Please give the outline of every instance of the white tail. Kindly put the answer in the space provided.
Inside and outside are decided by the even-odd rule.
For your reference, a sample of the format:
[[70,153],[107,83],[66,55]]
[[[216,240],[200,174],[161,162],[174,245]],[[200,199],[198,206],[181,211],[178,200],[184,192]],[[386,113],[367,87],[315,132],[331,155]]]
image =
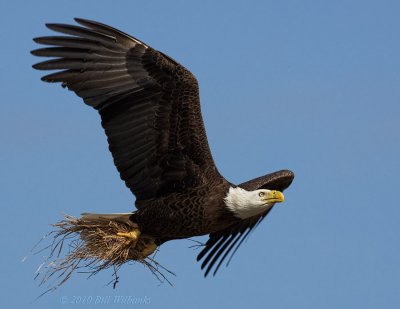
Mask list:
[[111,221],[115,221],[127,224],[135,227],[135,223],[128,219],[133,213],[131,212],[129,213],[111,213],[107,214],[91,213],[82,213],[82,219],[87,220],[98,220]]

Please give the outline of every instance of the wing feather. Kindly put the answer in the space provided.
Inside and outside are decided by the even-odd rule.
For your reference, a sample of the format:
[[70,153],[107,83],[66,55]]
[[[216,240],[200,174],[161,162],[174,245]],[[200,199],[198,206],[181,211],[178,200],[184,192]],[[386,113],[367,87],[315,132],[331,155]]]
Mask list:
[[190,72],[174,60],[137,39],[119,30],[97,22],[83,19],[75,19],[79,26],[53,23],[45,25],[50,29],[63,35],[34,38],[35,43],[49,46],[32,51],[32,55],[51,58],[32,66],[37,70],[55,71],[41,78],[47,82],[61,82],[63,86],[74,92],[99,112],[113,158],[122,179],[139,200],[155,198],[174,192],[182,192],[202,184],[205,178],[201,176],[203,171],[214,171],[218,175],[208,144],[201,115],[197,80]]

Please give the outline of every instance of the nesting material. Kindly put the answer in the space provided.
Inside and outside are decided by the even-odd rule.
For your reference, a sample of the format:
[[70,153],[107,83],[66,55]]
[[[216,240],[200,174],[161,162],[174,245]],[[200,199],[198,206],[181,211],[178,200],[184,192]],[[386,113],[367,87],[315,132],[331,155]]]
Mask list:
[[149,256],[145,257],[141,254],[142,250],[154,240],[143,235],[135,242],[129,239],[116,235],[120,232],[128,232],[132,230],[132,227],[121,222],[95,219],[78,218],[65,214],[64,219],[53,225],[56,228],[46,236],[51,239],[51,244],[39,251],[41,252],[46,249],[50,251],[49,255],[38,269],[36,277],[41,277],[40,284],[46,284],[50,290],[57,288],[67,281],[75,271],[83,272],[87,273],[91,276],[104,269],[112,267],[114,270],[114,288],[118,281],[117,270],[125,263],[131,261],[135,261],[140,263],[149,268],[154,275],[161,281],[165,281],[169,282],[162,272],[163,271],[173,274],[162,266]]

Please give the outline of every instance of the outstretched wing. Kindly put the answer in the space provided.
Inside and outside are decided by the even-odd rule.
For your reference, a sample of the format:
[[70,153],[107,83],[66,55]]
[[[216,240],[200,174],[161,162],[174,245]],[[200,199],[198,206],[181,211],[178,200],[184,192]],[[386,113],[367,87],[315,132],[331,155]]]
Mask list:
[[[206,268],[205,273],[206,277],[212,269],[215,264],[216,266],[212,275],[215,275],[224,261],[228,256],[230,252],[232,252],[228,260],[227,265],[229,265],[230,261],[240,246],[249,235],[268,214],[272,208],[272,207],[260,215],[255,216],[244,220],[221,231],[210,234],[209,239],[202,250],[197,257],[197,261],[200,261],[205,256],[200,269]],[[241,184],[238,186],[250,191],[260,189],[266,189],[283,191],[290,185],[294,177],[293,171],[283,170],[260,177]]]
[[202,176],[205,170],[216,170],[208,144],[201,115],[197,80],[190,72],[174,60],[133,37],[101,23],[82,19],[75,19],[81,26],[58,24],[47,24],[48,29],[68,35],[35,38],[34,41],[40,44],[53,46],[32,51],[32,55],[56,58],[33,65],[36,70],[58,70],[41,78],[47,82],[61,82],[63,86],[73,91],[89,105],[96,109],[100,114],[114,161],[122,179],[139,200],[143,200],[162,196],[172,192],[181,192],[199,185],[205,181]]

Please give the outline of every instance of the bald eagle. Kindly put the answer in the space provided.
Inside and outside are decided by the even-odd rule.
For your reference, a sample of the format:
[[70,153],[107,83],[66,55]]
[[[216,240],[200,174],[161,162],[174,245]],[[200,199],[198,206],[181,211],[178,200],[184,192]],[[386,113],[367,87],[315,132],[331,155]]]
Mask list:
[[[116,261],[120,264],[130,260],[143,261],[150,257],[157,248],[168,241],[209,234],[209,238],[197,257],[206,276],[213,270],[214,275],[229,255],[233,255],[249,234],[267,215],[275,204],[284,201],[283,191],[291,184],[295,174],[288,170],[283,170],[236,185],[228,181],[219,173],[211,155],[201,115],[198,84],[194,75],[172,58],[129,35],[99,22],[76,18],[78,25],[46,24],[47,28],[65,35],[34,38],[35,43],[50,46],[31,51],[34,56],[53,58],[36,64],[32,67],[39,70],[56,70],[41,79],[46,82],[57,83],[75,92],[85,103],[98,111],[109,143],[109,149],[121,178],[136,197],[135,205],[137,209],[130,213],[101,214],[85,213],[78,220],[69,220],[66,232],[77,232],[86,250],[86,256],[76,254],[75,259],[92,258],[112,266]],[[115,252],[105,254],[110,246],[100,247],[108,238],[128,250],[125,256],[117,258]],[[100,240],[98,235],[111,224],[116,224],[118,230],[106,231]]]

